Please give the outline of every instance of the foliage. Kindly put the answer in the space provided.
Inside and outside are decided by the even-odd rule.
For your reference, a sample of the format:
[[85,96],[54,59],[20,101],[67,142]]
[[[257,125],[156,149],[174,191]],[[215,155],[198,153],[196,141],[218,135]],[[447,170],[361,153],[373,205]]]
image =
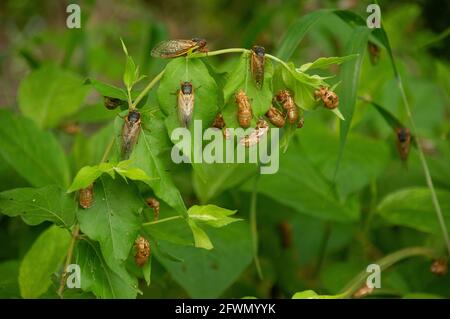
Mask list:
[[[372,297],[450,298],[449,276],[437,277],[429,272],[431,258],[448,258],[448,230],[450,226],[449,70],[448,61],[432,53],[442,42],[427,42],[432,32],[428,29],[415,29],[420,18],[418,5],[386,6],[381,29],[367,29],[363,10],[320,9],[298,16],[295,2],[286,2],[277,11],[271,4],[241,5],[242,29],[230,27],[231,38],[222,30],[230,18],[230,10],[217,10],[219,1],[206,6],[194,1],[192,7],[199,12],[211,10],[182,28],[190,32],[207,29],[209,53],[196,52],[166,60],[151,58],[150,51],[159,41],[169,38],[166,24],[157,22],[159,6],[138,1],[116,6],[133,10],[131,31],[120,30],[123,20],[96,24],[98,9],[94,4],[86,5],[86,19],[81,30],[22,29],[23,37],[10,43],[4,58],[23,69],[16,88],[5,85],[17,99],[1,101],[0,130],[0,298],[149,298],[176,297],[207,298],[252,296],[266,298],[322,299],[355,297],[367,277],[366,266],[376,260],[383,268],[382,290],[373,292]],[[171,132],[180,126],[177,113],[177,96],[182,82],[192,82],[195,97],[193,118],[186,128],[192,135],[191,161],[199,154],[206,143],[195,143],[194,120],[202,120],[204,132],[220,111],[228,128],[239,127],[235,93],[244,89],[253,107],[252,128],[264,117],[271,104],[282,109],[273,98],[281,88],[290,90],[305,127],[286,125],[281,130],[279,170],[274,174],[260,175],[260,163],[174,163],[170,156],[177,141]],[[251,42],[266,46],[264,85],[258,89],[251,73]],[[133,110],[140,113],[136,142],[128,159],[122,156],[124,126]],[[411,145],[407,161],[402,162],[398,153],[397,129],[411,128]],[[339,95],[339,107],[328,111],[315,92],[325,86]],[[70,264],[79,264],[81,289],[67,289],[65,268]],[[135,241],[140,235],[149,243],[150,252],[143,268],[134,261],[139,251]],[[93,197],[85,209],[79,204],[81,195],[92,186]],[[368,42],[378,47],[378,58],[368,48]],[[227,49],[235,38],[245,45]],[[148,204],[151,197],[159,201],[158,209]],[[118,104],[104,108],[105,98]],[[12,1],[4,5],[14,11]],[[278,39],[281,27],[285,35]],[[401,40],[408,37],[408,47]]]

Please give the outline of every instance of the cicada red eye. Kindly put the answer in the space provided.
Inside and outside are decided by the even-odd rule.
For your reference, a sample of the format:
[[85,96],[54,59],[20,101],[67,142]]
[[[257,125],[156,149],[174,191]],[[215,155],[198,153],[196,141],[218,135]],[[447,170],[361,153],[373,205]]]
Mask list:
[[241,127],[246,128],[250,126],[252,118],[253,118],[253,114],[250,102],[247,96],[243,90],[239,90],[235,96],[235,100],[238,106],[238,114],[237,112],[238,121]]

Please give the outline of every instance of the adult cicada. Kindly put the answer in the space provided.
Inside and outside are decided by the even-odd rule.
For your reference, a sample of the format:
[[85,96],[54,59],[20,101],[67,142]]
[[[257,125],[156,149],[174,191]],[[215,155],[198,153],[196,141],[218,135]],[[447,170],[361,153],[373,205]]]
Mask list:
[[258,89],[261,89],[263,85],[264,77],[264,69],[265,55],[265,51],[264,47],[256,45],[252,47],[251,54],[251,72],[254,80]]
[[397,147],[400,157],[402,161],[406,161],[407,160],[410,149],[411,135],[409,128],[399,127],[395,129],[396,137],[397,137],[396,142]]
[[140,113],[136,110],[131,110],[125,118],[125,122],[122,129],[122,135],[121,133],[122,143],[121,153],[123,159],[128,159],[136,143],[140,133],[141,123],[141,117]]
[[194,38],[190,40],[186,40],[180,39],[164,41],[156,45],[151,52],[152,57],[165,58],[172,58],[182,56],[195,51],[207,52],[206,43],[207,45],[206,39]]
[[182,82],[181,85],[180,90],[178,90],[178,117],[180,122],[182,126],[186,127],[190,121],[192,117],[194,109],[194,104],[195,96],[193,87],[191,82]]

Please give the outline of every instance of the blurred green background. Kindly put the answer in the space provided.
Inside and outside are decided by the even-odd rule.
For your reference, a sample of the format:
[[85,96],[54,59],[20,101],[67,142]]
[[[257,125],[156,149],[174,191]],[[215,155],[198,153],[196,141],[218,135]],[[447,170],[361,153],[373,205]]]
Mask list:
[[[355,208],[361,216],[357,221],[342,223],[306,213],[287,200],[271,195],[270,187],[262,188],[258,201],[258,215],[261,259],[265,277],[259,281],[252,263],[243,272],[234,273],[231,264],[224,291],[202,290],[198,282],[185,282],[192,269],[167,269],[155,262],[152,285],[144,290],[144,297],[241,297],[245,296],[290,298],[294,292],[310,288],[328,294],[336,293],[369,262],[394,250],[413,245],[443,246],[440,231],[431,232],[399,222],[372,213],[383,198],[394,191],[409,187],[426,187],[417,152],[412,149],[407,167],[398,158],[393,131],[370,105],[358,100],[352,124],[352,133],[347,147],[349,155],[344,160],[337,182],[342,203]],[[124,67],[124,57],[119,38],[123,39],[144,74],[151,78],[161,70],[167,61],[151,58],[150,51],[155,44],[165,39],[200,37],[207,38],[209,50],[233,47],[249,47],[256,43],[265,46],[268,53],[275,52],[284,33],[300,17],[317,9],[332,8],[349,9],[366,18],[366,7],[372,1],[238,1],[228,0],[206,1],[79,1],[82,12],[82,28],[69,30],[65,26],[67,1],[1,1],[0,9],[0,107],[18,111],[17,92],[22,79],[33,70],[51,62],[84,77],[94,78],[120,86]],[[436,187],[443,191],[442,204],[446,218],[450,218],[450,142],[450,50],[449,31],[450,1],[380,1],[382,21],[388,35],[400,70],[425,152],[428,157]],[[310,169],[331,182],[338,148],[338,125],[333,115],[318,112],[307,116],[298,154],[308,159],[308,164],[298,163],[299,167]],[[13,275],[32,242],[46,226],[29,227],[19,219],[0,216],[0,297],[19,297],[19,291]],[[448,276],[439,278],[429,272],[429,261],[419,259],[403,263],[386,274],[384,296],[406,296],[411,293],[425,293],[450,298],[450,280]],[[364,58],[358,95],[369,97],[385,107],[404,122],[406,117],[387,53],[381,49],[379,63],[373,66],[368,56]],[[352,37],[351,29],[336,17],[321,21],[310,30],[292,58],[297,65],[312,61],[322,56],[341,56],[345,54],[345,45]],[[94,112],[90,106],[102,104],[97,94],[89,94],[78,113],[67,118],[55,131],[68,152],[72,151],[73,136],[67,133],[65,124],[81,123],[87,136],[96,131],[115,116],[99,107]],[[249,208],[249,185],[241,185],[214,198],[215,203],[240,211],[246,219]],[[2,160],[0,164],[0,190],[26,186],[26,182]],[[199,202],[187,171],[182,168],[174,178],[188,204]],[[237,241],[227,252],[227,258],[252,258]],[[215,60],[217,67],[226,69],[233,57],[222,56]],[[182,257],[202,258],[201,253],[175,248]],[[222,239],[223,246],[233,238],[228,235]],[[432,208],[428,205],[429,218],[435,218]],[[248,248],[249,240],[244,238],[241,244]],[[314,178],[314,174],[305,174],[303,178]],[[365,229],[369,219],[372,229]],[[339,67],[331,71],[339,75]]]

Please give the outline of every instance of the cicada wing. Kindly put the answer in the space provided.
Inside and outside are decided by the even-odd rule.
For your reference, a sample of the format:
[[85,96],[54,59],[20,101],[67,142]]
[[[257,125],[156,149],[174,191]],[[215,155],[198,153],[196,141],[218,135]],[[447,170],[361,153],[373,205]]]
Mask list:
[[168,58],[180,56],[186,53],[197,45],[195,41],[189,40],[167,40],[169,41],[164,41],[158,44],[152,49],[151,54],[153,57],[164,58]]
[[132,151],[136,143],[140,133],[140,122],[134,123],[129,122],[125,122],[122,131],[122,147],[121,151],[122,159],[127,160],[130,156]]
[[194,107],[194,94],[182,94],[180,91],[178,98],[178,117],[181,125],[185,127],[187,127],[187,125],[190,121],[193,115]]

